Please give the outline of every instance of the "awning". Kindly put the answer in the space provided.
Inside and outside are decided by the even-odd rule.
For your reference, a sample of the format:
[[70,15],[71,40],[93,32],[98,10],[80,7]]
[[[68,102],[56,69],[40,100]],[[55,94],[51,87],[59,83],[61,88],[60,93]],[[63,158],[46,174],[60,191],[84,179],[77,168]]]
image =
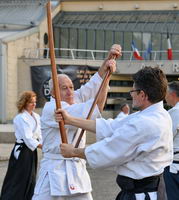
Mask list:
[[61,12],[54,18],[53,23],[53,27],[66,28],[88,29],[103,30],[119,31],[130,32],[147,32],[166,33],[167,31],[173,34],[179,34],[179,11],[167,11],[110,11],[106,12],[102,11],[96,12]]

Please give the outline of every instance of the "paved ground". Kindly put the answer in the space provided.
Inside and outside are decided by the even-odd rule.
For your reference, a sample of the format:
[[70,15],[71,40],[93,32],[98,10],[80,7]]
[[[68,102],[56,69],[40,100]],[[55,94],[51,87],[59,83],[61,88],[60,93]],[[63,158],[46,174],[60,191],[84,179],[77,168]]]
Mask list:
[[[87,168],[91,178],[93,189],[93,196],[94,200],[115,200],[115,198],[119,190],[118,187],[115,182],[116,174],[111,170],[106,170],[102,169],[94,170],[92,169],[88,166]],[[7,169],[9,155],[13,146],[13,144],[0,144],[0,188],[1,190],[3,180]],[[41,155],[39,152],[39,156],[41,159]]]

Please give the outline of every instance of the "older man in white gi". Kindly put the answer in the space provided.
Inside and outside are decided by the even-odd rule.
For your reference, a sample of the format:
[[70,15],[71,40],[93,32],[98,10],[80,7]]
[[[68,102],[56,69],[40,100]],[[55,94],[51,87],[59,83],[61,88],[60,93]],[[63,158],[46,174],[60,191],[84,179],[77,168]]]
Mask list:
[[170,166],[165,169],[164,176],[165,183],[166,187],[167,197],[168,200],[178,200],[179,198],[179,81],[173,81],[168,84],[168,88],[167,92],[166,99],[168,105],[172,106],[172,108],[168,111],[172,119],[173,127],[173,139],[174,145],[173,143],[174,153],[174,157],[173,162]]
[[86,158],[92,168],[98,168],[115,166],[117,174],[117,182],[121,189],[121,191],[116,198],[116,200],[157,200],[157,192],[160,176],[163,172],[165,167],[169,165],[172,161],[173,156],[172,147],[172,121],[167,111],[163,107],[163,101],[166,94],[167,84],[167,80],[162,70],[157,67],[145,67],[133,75],[134,84],[133,88],[130,92],[133,100],[132,106],[140,111],[130,115],[122,120],[115,119],[113,120],[98,119],[94,120],[87,120],[71,117],[68,113],[63,110],[56,111],[56,120],[59,121],[62,119],[61,112],[66,124],[70,124],[85,129],[95,132],[98,142],[85,148],[73,148],[73,146],[69,144],[61,144],[61,152],[64,157],[75,157]]
[[[60,147],[61,139],[59,133],[59,128],[57,123],[54,118],[55,103],[52,84],[50,83],[51,88],[52,98],[50,102],[46,103],[42,113],[41,122],[42,127],[43,149],[43,158],[41,162],[39,176],[35,189],[33,200],[92,200],[92,196],[91,193],[92,189],[90,179],[88,173],[86,169],[86,161],[78,158],[66,159],[60,154]],[[76,91],[74,91],[73,84],[69,77],[65,75],[58,75],[59,80],[60,92],[62,103],[62,107],[66,110],[72,115],[78,117],[86,118],[91,107],[96,94],[102,82],[102,78],[106,73],[109,67],[112,73],[116,68],[116,63],[114,59],[110,59],[113,57],[119,57],[121,54],[121,49],[120,45],[113,45],[109,53],[108,57],[95,75],[91,78],[89,82]],[[93,119],[100,116],[100,113],[103,109],[105,102],[109,85],[109,77],[103,89],[102,94],[99,99],[96,107],[92,116]],[[75,135],[77,128],[72,126],[66,126],[67,133],[68,143],[72,144],[76,138]],[[80,147],[85,147],[86,139],[84,135],[80,143]]]

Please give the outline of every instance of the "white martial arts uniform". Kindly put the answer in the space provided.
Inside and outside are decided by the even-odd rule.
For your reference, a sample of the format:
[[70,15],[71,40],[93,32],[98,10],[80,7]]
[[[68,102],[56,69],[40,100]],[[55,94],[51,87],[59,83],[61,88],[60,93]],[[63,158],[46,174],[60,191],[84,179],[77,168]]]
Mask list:
[[128,114],[125,114],[122,110],[117,116],[117,118],[122,119],[128,116]]
[[173,141],[174,157],[173,162],[170,166],[165,168],[164,176],[166,192],[167,194],[167,199],[170,200],[178,200],[179,198],[179,101],[175,106],[168,111],[172,119],[173,129]]
[[[32,115],[25,110],[24,112],[20,113],[14,118],[13,123],[14,121],[14,126],[15,132],[16,142],[21,143],[24,141],[24,142],[27,146],[27,147],[33,151],[37,148],[38,145],[42,143],[42,139],[40,121],[40,117],[37,113],[33,112],[32,111]],[[18,148],[18,145],[15,146]]]
[[[88,162],[91,167],[96,168],[105,167],[116,166],[116,170],[117,174],[135,179],[142,179],[146,177],[156,176],[163,172],[165,167],[169,165],[172,161],[173,157],[172,134],[172,122],[170,117],[167,111],[163,107],[163,102],[159,102],[150,106],[142,111],[137,112],[130,115],[122,120],[118,120],[118,118],[112,121],[113,120],[96,119],[96,135],[98,142],[89,146],[85,150],[85,154]],[[156,200],[156,192],[149,193],[152,200]],[[142,193],[136,195],[136,199],[139,200],[143,199],[144,194]]]
[[[174,154],[174,159],[175,161],[179,161],[179,105],[179,101],[174,107],[169,110],[168,111],[172,119],[173,129],[172,127],[173,131],[173,143],[174,153],[177,152],[178,152],[177,154]],[[170,172],[174,173],[178,173],[179,171],[179,164],[172,163],[170,166]]]
[[[86,161],[82,159],[76,158],[69,159],[63,158],[60,152],[60,146],[61,140],[59,130],[59,126],[54,117],[55,101],[52,97],[51,101],[46,103],[42,113],[41,121],[42,127],[43,149],[43,158],[40,165],[39,177],[35,188],[35,192],[33,200],[54,200],[92,200],[91,192],[92,188],[90,178],[86,169]],[[62,102],[62,108],[68,111],[72,115],[77,117],[86,118],[89,111],[93,102],[93,98],[94,98],[101,84],[102,80],[100,76],[96,73],[90,80],[90,81],[74,93],[75,104],[70,105],[66,102]],[[72,143],[74,139],[75,134],[78,129],[72,126],[65,126],[66,128],[68,143]],[[100,116],[99,110],[96,105],[92,118]],[[79,146],[85,148],[86,138],[85,133]]]
[[31,200],[34,192],[35,183],[36,179],[37,165],[37,147],[42,141],[41,131],[40,124],[40,116],[33,112],[32,115],[26,111],[21,112],[13,119],[15,132],[16,142],[12,151],[10,158],[6,175],[2,186],[1,195],[0,199],[4,200],[7,199],[11,199],[18,200],[22,199]]

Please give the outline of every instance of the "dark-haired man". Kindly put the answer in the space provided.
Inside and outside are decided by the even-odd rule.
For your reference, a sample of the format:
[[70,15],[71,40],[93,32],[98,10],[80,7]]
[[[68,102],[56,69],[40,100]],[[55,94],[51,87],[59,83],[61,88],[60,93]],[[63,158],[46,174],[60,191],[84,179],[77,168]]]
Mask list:
[[62,155],[66,157],[75,157],[86,158],[91,167],[96,168],[115,166],[117,174],[117,182],[121,189],[121,191],[116,198],[116,200],[157,200],[157,192],[160,176],[163,172],[165,167],[169,165],[172,161],[173,156],[172,149],[172,121],[167,111],[163,107],[163,101],[165,97],[167,88],[167,79],[163,72],[160,68],[145,67],[133,75],[133,88],[130,92],[133,101],[132,106],[140,111],[132,114],[120,121],[116,119],[112,120],[99,119],[93,120],[87,120],[71,117],[67,112],[60,110],[56,112],[56,120],[58,121],[62,120],[62,114],[66,124],[69,124],[89,130],[96,133],[97,142],[83,149],[72,148],[74,147],[72,145],[62,144],[61,149]]
[[172,119],[173,129],[173,143],[174,157],[173,162],[170,166],[165,169],[164,176],[165,183],[167,196],[168,200],[178,200],[179,198],[179,81],[173,81],[168,84],[168,88],[166,98],[167,104],[173,107],[168,111]]

